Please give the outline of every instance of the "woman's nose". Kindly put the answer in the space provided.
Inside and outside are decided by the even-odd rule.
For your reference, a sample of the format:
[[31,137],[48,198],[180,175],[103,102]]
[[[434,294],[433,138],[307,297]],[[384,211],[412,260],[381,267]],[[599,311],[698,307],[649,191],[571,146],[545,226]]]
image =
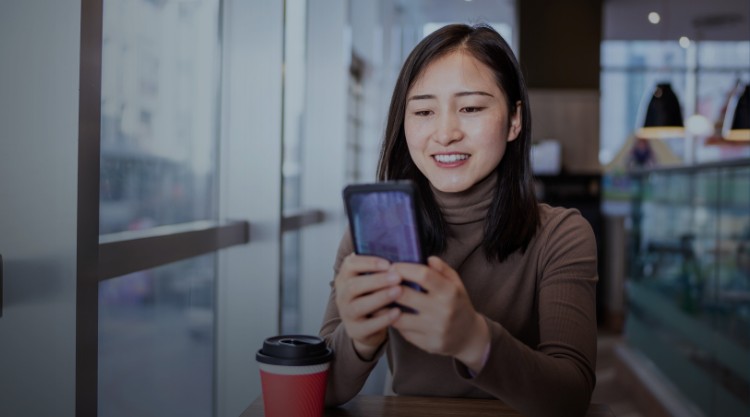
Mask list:
[[435,141],[441,145],[446,146],[456,141],[462,140],[463,136],[458,119],[455,114],[449,114],[439,117],[437,128],[435,135]]

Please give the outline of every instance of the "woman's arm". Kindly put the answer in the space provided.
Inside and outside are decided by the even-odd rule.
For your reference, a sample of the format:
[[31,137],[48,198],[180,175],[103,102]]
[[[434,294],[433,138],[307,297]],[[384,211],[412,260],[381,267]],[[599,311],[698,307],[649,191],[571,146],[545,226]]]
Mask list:
[[325,402],[326,406],[335,406],[345,403],[357,395],[366,381],[370,373],[377,363],[384,350],[384,346],[377,350],[369,361],[360,357],[354,348],[352,339],[348,336],[338,312],[335,301],[335,290],[333,286],[327,307],[323,324],[319,334],[334,351],[334,358],[329,371]]
[[[597,271],[596,241],[590,226],[586,220],[574,211],[567,211],[549,227],[541,232],[546,242],[540,253],[540,277],[537,290],[539,322],[539,343],[535,350],[515,338],[499,323],[487,319],[490,332],[490,352],[484,366],[472,380],[476,386],[492,394],[525,414],[537,416],[583,416],[586,412],[595,383],[596,333],[596,316],[595,312]],[[457,371],[466,378],[472,378],[463,365],[457,362]]]

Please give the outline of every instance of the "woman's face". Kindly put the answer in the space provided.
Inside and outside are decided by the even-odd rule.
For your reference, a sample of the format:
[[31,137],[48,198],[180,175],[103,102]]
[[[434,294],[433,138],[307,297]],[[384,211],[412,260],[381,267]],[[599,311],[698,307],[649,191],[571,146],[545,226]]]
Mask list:
[[491,69],[468,54],[458,51],[440,58],[428,65],[416,80],[408,92],[404,126],[406,139],[411,158],[418,168],[434,187],[443,192],[460,192],[468,189],[489,175],[502,159],[508,141],[516,140],[521,128],[520,102],[511,117],[504,94],[499,88]]

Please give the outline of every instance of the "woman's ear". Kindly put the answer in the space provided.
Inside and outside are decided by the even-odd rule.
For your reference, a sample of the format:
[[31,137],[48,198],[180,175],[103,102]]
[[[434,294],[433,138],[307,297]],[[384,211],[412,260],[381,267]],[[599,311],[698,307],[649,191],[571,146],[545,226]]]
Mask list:
[[517,101],[515,106],[515,110],[510,115],[510,124],[507,141],[509,142],[515,140],[519,136],[522,126],[523,119],[522,110],[522,101]]

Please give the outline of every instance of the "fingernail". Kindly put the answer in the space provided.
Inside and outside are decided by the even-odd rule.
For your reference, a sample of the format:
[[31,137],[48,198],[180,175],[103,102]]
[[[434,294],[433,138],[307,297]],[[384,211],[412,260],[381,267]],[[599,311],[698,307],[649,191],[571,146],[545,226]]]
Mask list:
[[393,272],[389,272],[387,276],[387,281],[390,282],[394,283],[399,282],[400,278],[397,274]]
[[397,286],[390,289],[388,293],[391,297],[394,297],[400,294],[401,288]]
[[379,260],[377,264],[377,267],[380,269],[385,269],[389,268],[390,264],[387,260]]

